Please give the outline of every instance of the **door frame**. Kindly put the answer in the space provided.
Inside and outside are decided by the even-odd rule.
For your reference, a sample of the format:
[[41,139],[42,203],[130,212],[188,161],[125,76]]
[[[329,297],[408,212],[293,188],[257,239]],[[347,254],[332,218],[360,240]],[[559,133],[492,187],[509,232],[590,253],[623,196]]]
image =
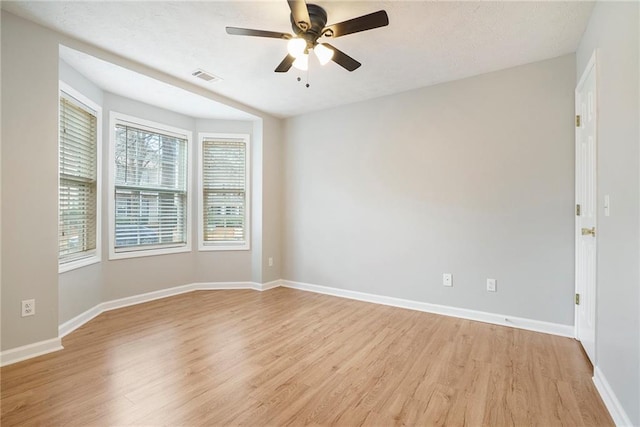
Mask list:
[[[579,88],[584,84],[588,74],[592,69],[595,73],[595,91],[596,91],[594,132],[595,138],[594,142],[596,155],[594,175],[595,177],[595,221],[596,233],[599,229],[598,200],[598,119],[598,103],[599,99],[598,92],[598,50],[595,49],[583,71],[575,89],[574,98],[574,110],[576,115],[580,114],[579,110],[578,95]],[[579,295],[578,274],[578,254],[577,247],[580,236],[579,231],[579,217],[574,213],[574,283],[575,293]],[[596,238],[594,245],[596,264],[594,267],[594,297],[592,302],[594,313],[594,322],[597,326],[597,291],[598,287],[597,274],[598,239]],[[575,205],[577,205],[578,183],[578,152],[577,147],[578,141],[578,132],[576,128],[574,140],[575,164],[574,170],[575,190],[574,188]],[[578,306],[574,304],[574,336],[578,341],[579,337],[579,311]],[[597,357],[597,328],[594,328],[594,359],[593,364],[595,368]]]

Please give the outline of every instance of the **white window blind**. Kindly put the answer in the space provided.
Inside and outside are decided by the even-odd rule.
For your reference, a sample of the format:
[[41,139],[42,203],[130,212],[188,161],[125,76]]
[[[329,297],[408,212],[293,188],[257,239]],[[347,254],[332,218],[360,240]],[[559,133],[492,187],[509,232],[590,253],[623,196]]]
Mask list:
[[247,141],[243,139],[212,139],[204,138],[202,142],[202,177],[203,201],[202,205],[203,245],[237,245],[247,243]]
[[97,179],[97,118],[94,112],[80,106],[81,104],[64,94],[60,97],[59,150],[59,260],[61,264],[94,255],[96,249]]
[[167,246],[184,245],[187,240],[187,140],[185,136],[171,134],[132,125],[120,123],[116,125],[115,140],[115,249],[122,251]]

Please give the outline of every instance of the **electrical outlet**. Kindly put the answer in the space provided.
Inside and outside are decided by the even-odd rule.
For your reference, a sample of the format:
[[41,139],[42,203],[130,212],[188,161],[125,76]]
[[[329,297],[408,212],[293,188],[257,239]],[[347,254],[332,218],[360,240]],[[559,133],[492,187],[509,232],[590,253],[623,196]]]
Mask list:
[[443,274],[443,286],[450,287],[452,287],[453,286],[452,281],[452,274],[448,273],[444,273],[446,274]]
[[35,299],[30,299],[28,300],[22,300],[22,305],[21,316],[23,317],[35,315]]
[[272,267],[274,263],[273,262],[273,257],[269,257],[268,260],[268,266],[271,267]]
[[492,292],[496,292],[497,290],[497,283],[496,279],[487,279],[487,291]]

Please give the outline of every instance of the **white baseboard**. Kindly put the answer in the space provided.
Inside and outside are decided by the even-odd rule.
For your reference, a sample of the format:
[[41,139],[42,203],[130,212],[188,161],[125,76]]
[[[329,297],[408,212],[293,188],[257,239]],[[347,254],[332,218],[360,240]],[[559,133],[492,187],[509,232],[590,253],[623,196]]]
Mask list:
[[58,332],[59,338],[63,338],[67,335],[83,325],[99,315],[103,312],[102,304],[98,304],[90,309],[67,321],[58,326]]
[[282,280],[276,280],[262,284],[257,282],[222,282],[200,283],[192,284],[193,290],[226,290],[249,289],[260,291],[264,291],[275,288],[280,286]]
[[372,294],[285,280],[277,280],[262,284],[255,282],[224,282],[194,283],[104,302],[59,325],[59,337],[54,339],[10,350],[0,353],[2,366],[9,360],[13,363],[63,348],[60,339],[104,312],[198,290],[221,290],[250,289],[258,291],[266,291],[280,286],[374,303],[467,319],[568,337],[573,337],[573,326],[557,324],[529,319],[514,317],[453,307]]
[[259,285],[260,289],[257,290],[264,291],[272,289],[282,286],[282,280],[278,279],[279,280],[276,280]]
[[63,349],[60,338],[54,338],[48,340],[42,341],[27,345],[7,350],[0,352],[0,366],[5,366],[39,356],[57,351]]
[[147,302],[197,290],[221,290],[250,289],[260,291],[271,289],[280,285],[280,280],[262,284],[255,282],[228,282],[194,283],[160,290],[104,302],[93,307],[73,318],[59,325],[57,338],[44,341],[0,352],[0,366],[3,366],[25,360],[62,349],[61,339],[83,325],[104,312]]
[[194,284],[189,284],[185,285],[179,286],[159,290],[146,293],[104,302],[98,305],[100,309],[100,313],[116,309],[122,308],[155,300],[190,292],[194,290]]
[[258,290],[259,284],[254,282],[203,282],[201,283],[195,283],[191,285],[193,290],[230,290],[251,289]]
[[285,280],[282,280],[280,286],[296,289],[374,303],[420,311],[466,319],[539,332],[568,337],[574,337],[574,327],[570,325],[565,325],[511,316],[466,309],[428,303],[366,293]]
[[278,280],[262,284],[255,282],[208,282],[194,283],[160,290],[132,296],[109,301],[101,303],[73,318],[65,322],[59,326],[59,337],[62,338],[102,313],[108,311],[126,307],[168,297],[198,290],[227,290],[250,289],[259,291],[263,291],[280,286],[280,280]]
[[601,370],[596,366],[594,370],[593,382],[612,418],[616,426],[621,427],[633,426],[632,422],[623,408]]
[[59,325],[58,332],[59,338],[62,338],[104,312],[133,305],[151,301],[187,292],[194,290],[194,284],[187,285],[164,289],[134,296],[122,298],[101,303],[91,308],[77,316]]

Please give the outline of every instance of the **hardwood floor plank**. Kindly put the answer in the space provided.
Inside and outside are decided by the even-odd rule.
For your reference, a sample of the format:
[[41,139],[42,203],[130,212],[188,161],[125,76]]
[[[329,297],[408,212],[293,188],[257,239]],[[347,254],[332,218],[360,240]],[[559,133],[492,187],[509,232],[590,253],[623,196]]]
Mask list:
[[197,291],[103,313],[63,339],[64,350],[0,369],[1,426],[58,425],[345,425],[407,425],[486,426],[521,425],[609,426],[614,425],[591,381],[592,369],[576,340],[471,321],[276,287],[269,291]]
[[484,399],[487,395],[487,390],[489,385],[490,367],[489,362],[473,360],[466,364],[464,370],[453,386],[456,391],[451,406],[451,410],[448,415],[446,421],[446,425],[457,426],[480,426],[484,418],[485,405],[484,404]]

